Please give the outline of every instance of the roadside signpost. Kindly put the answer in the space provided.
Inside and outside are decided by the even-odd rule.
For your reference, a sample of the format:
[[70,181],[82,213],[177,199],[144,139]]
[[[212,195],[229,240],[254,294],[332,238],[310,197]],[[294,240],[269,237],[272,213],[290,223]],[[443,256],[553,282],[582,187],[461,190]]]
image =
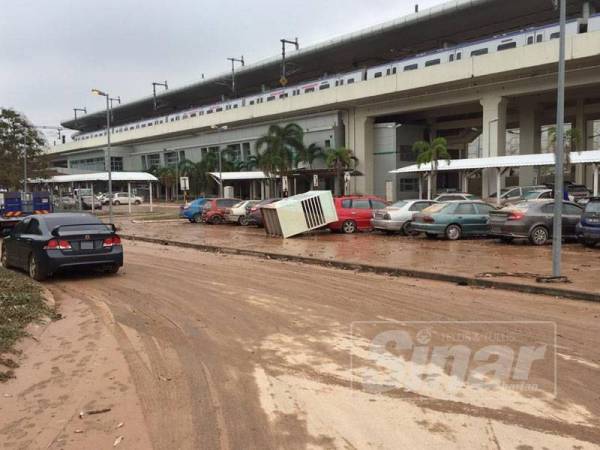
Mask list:
[[180,177],[180,187],[181,189],[184,193],[184,202],[187,203],[187,194],[189,190],[189,177],[185,176],[181,176],[183,177]]

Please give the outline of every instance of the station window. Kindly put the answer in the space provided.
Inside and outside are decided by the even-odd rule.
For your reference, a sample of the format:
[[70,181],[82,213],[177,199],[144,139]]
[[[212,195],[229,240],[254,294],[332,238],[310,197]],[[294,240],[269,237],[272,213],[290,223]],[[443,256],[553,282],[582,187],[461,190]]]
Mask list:
[[219,112],[223,111],[223,108],[221,107],[217,108],[215,108],[217,109],[214,111]]
[[403,70],[405,71],[409,71],[418,69],[418,64],[413,64],[405,66]]
[[382,77],[382,72],[377,72],[374,74],[374,78],[378,78]]
[[462,53],[460,52],[459,51],[456,55],[456,60],[461,60],[462,57]]
[[199,111],[198,114],[200,116],[204,115],[204,111]]
[[184,120],[188,118],[188,115],[184,115],[183,114],[182,119],[184,119]]
[[488,54],[488,50],[487,48],[483,48],[481,49],[475,50],[471,52],[471,57]]
[[534,42],[534,38],[533,36],[529,36],[527,40],[527,45],[532,45]]
[[226,105],[226,108],[224,109],[229,110],[231,109],[231,105]]
[[511,42],[503,44],[502,44],[497,47],[497,50],[500,51],[516,48],[517,44],[516,42]]
[[180,120],[180,116],[176,116],[175,119],[177,121],[179,121]]
[[454,60],[454,56],[452,53],[449,57],[449,62],[453,62]]
[[274,96],[270,96],[268,97],[267,98],[267,102],[270,102],[276,99],[276,97]]
[[306,88],[304,91],[304,93],[310,93],[315,91],[314,87],[309,87],[311,88]]
[[344,79],[340,79],[342,80],[339,80],[339,85],[341,85],[339,86],[344,85]]
[[543,41],[543,36],[542,34],[538,34],[536,38],[536,42],[539,43]]
[[428,67],[435,65],[437,65],[441,63],[441,61],[440,59],[436,59],[434,60],[430,60],[426,62],[425,61],[425,66]]
[[234,104],[233,107],[234,109],[238,108],[238,104]]
[[560,36],[560,32],[555,32],[550,35],[550,39],[552,40],[553,39],[558,39]]
[[196,117],[197,114],[196,113],[192,113],[190,117]]
[[280,100],[281,99],[289,97],[288,96],[288,94],[287,93],[283,93],[279,95]]
[[353,84],[354,82],[354,78],[350,78],[347,80],[347,84]]
[[252,105],[254,105],[255,101],[254,100],[250,100],[249,104]]
[[208,110],[207,109],[206,114],[211,114],[214,112],[212,110]]
[[323,90],[331,88],[330,87],[329,83],[325,83],[327,84],[323,84],[319,86],[319,90]]

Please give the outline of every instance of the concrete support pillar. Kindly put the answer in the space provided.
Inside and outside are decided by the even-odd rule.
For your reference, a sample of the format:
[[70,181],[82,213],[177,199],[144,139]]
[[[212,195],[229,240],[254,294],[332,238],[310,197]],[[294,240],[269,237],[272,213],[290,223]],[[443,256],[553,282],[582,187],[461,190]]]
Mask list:
[[593,167],[593,194],[596,198],[599,194],[599,177],[600,165],[598,164],[594,164]]
[[[482,98],[480,101],[483,111],[483,131],[482,135],[483,157],[489,157],[504,156],[506,147],[506,128],[507,106],[507,100],[501,96],[495,95],[489,95]],[[495,191],[497,184],[495,178],[497,172],[493,169],[485,169],[482,173],[482,196],[485,198]]]
[[[541,152],[541,126],[539,117],[540,115],[536,103],[528,99],[525,99],[519,103],[519,117],[520,137],[519,154],[533,154]],[[537,168],[533,167],[521,167],[519,170],[519,183],[521,186],[534,185],[538,183],[537,176]]]
[[349,114],[349,123],[347,129],[347,147],[351,150],[358,159],[357,171],[363,172],[364,176],[354,177],[354,186],[351,188],[354,193],[371,194],[374,190],[374,158],[373,154],[374,136],[373,129],[374,119],[361,114],[352,110]]
[[[582,99],[577,99],[575,127],[578,131],[581,138],[575,150],[578,151],[583,151],[587,150],[587,146],[588,126],[585,114],[585,101]],[[581,164],[577,164],[575,167],[575,181],[580,184],[585,182],[585,166]]]

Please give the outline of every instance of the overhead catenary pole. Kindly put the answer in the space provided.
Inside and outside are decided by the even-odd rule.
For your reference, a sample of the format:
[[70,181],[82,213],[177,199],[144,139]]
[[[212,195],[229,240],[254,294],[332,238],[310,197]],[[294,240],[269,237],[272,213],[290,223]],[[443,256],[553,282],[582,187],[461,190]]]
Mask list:
[[232,74],[231,79],[231,92],[233,97],[237,96],[236,95],[235,71],[235,64],[236,62],[240,63],[242,67],[245,66],[245,63],[243,55],[238,59],[239,58],[232,58],[234,57],[227,58],[231,63],[231,70]]
[[282,62],[281,73],[280,84],[283,86],[287,85],[288,81],[287,77],[286,60],[286,44],[294,45],[296,50],[300,49],[297,36],[293,41],[286,39],[280,39],[282,46]]
[[165,90],[168,90],[168,84],[166,79],[164,83],[156,82],[152,82],[153,90],[153,105],[154,111],[158,111],[158,104],[156,94],[156,88],[157,86],[161,86],[165,88]]
[[553,277],[561,278],[562,225],[562,218],[564,187],[564,169],[563,165],[564,149],[564,126],[565,104],[565,57],[566,23],[566,0],[558,0],[560,3],[560,26],[559,49],[558,77],[556,141],[555,168],[554,205],[553,237],[552,252],[552,267]]

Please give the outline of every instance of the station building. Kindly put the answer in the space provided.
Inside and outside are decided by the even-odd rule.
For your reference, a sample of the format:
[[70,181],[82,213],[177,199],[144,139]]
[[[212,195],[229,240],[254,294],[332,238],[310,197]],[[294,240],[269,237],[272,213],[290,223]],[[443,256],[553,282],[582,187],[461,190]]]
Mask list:
[[[286,83],[281,83],[283,61],[280,56],[236,69],[234,90],[230,72],[173,90],[113,107],[111,129],[112,155],[111,168],[116,171],[146,171],[153,167],[172,166],[183,160],[200,161],[209,153],[225,147],[232,149],[240,162],[257,153],[256,142],[272,124],[298,123],[305,132],[305,144],[352,149],[357,161],[350,189],[357,193],[373,193],[391,200],[416,197],[421,180],[416,174],[389,172],[415,163],[414,142],[445,136],[453,159],[533,154],[551,150],[548,129],[555,123],[558,51],[558,12],[548,0],[456,0],[296,51],[289,50],[286,59]],[[568,0],[566,118],[569,127],[576,128],[580,137],[573,150],[599,149],[600,89],[600,5],[598,1]],[[51,148],[53,164],[62,173],[95,172],[106,169],[106,112],[98,111],[61,123],[65,127],[76,131],[72,141]],[[487,196],[496,190],[499,175],[501,186],[542,183],[543,173],[531,167],[513,169],[500,175],[495,171],[484,170],[464,186],[458,173],[443,173],[438,178],[438,188],[461,189]],[[592,169],[580,164],[572,175],[572,180],[592,185]],[[321,160],[307,174],[320,171],[320,188],[331,188],[332,181]],[[307,190],[312,182],[303,176],[298,189]],[[238,195],[248,195],[241,187]]]

